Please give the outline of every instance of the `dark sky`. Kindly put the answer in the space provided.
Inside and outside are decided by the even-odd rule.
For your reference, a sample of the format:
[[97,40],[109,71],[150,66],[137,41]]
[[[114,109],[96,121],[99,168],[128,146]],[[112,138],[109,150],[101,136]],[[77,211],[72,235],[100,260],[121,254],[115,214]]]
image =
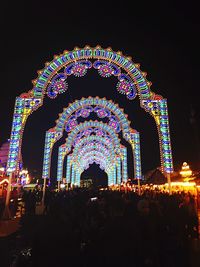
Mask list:
[[[14,4],[10,2],[1,7],[1,45],[1,55],[3,59],[1,63],[0,134],[0,144],[6,141],[10,134],[13,109],[16,96],[31,89],[32,85],[31,81],[37,77],[37,70],[42,69],[45,62],[53,60],[53,55],[61,53],[65,50],[72,50],[75,46],[83,47],[87,44],[93,47],[99,44],[104,48],[111,46],[114,51],[122,51],[124,55],[131,56],[134,62],[141,64],[141,70],[147,72],[147,79],[152,82],[151,90],[167,98],[170,120],[170,128],[174,162],[174,166],[176,170],[180,168],[183,161],[189,162],[193,168],[197,168],[200,161],[198,140],[200,136],[199,79],[199,18],[197,3],[190,0],[189,4],[181,1],[170,3],[166,1],[158,5],[151,1],[147,3],[141,2],[136,4],[132,1],[124,1],[115,4],[108,1],[71,1],[42,3],[27,1],[28,3],[18,2]],[[84,78],[69,77],[69,90],[55,100],[45,99],[43,106],[29,117],[25,130],[22,150],[24,163],[29,168],[41,171],[45,131],[54,126],[54,122],[58,117],[58,115],[68,103],[83,96],[96,95],[110,99],[119,104],[128,115],[132,127],[139,131],[141,135],[141,146],[142,168],[144,172],[159,166],[159,155],[158,138],[155,124],[151,116],[140,108],[138,99],[130,101],[116,91],[116,78],[106,78],[99,77],[95,70],[91,70]],[[194,112],[194,123],[190,124],[191,108]],[[129,175],[132,176],[132,167],[129,163]],[[54,155],[55,161],[57,152],[55,147]],[[132,8],[131,3],[135,4]],[[62,143],[63,138],[58,145]]]

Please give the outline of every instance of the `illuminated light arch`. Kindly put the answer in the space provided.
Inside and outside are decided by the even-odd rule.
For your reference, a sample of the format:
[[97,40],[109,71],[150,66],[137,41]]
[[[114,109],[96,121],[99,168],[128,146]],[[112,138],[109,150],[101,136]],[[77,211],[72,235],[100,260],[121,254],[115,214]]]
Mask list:
[[[107,147],[110,151],[113,160],[115,157],[115,153],[120,155],[120,140],[115,132],[112,127],[104,123],[96,121],[87,121],[85,122],[80,124],[76,126],[66,139],[66,143],[64,144],[59,147],[58,158],[58,168],[57,177],[62,177],[63,165],[64,158],[66,154],[67,154],[71,151],[72,147],[75,147],[75,153],[79,148],[79,147],[89,142],[94,141],[103,143],[105,147]],[[43,172],[43,178],[49,178],[50,167],[50,163],[51,161],[50,156],[51,150],[49,149],[45,149],[44,159]],[[89,136],[82,135],[80,139],[75,144],[74,141],[78,138],[76,138],[79,133],[81,132],[88,131],[88,129],[92,129],[89,132]],[[94,130],[97,130],[105,131],[107,135],[90,135],[98,132]]]
[[[116,104],[111,101],[104,98],[94,97],[90,97],[86,98],[82,98],[81,100],[76,100],[72,103],[66,108],[65,108],[61,114],[59,114],[59,118],[56,122],[55,130],[58,131],[62,132],[65,126],[65,122],[68,121],[68,123],[73,122],[71,123],[75,125],[70,125],[68,126],[70,130],[77,125],[76,119],[77,121],[78,117],[88,118],[92,112],[95,112],[98,118],[108,118],[108,123],[118,132],[122,131],[123,136],[127,141],[127,136],[130,132],[130,121],[126,118],[128,117],[120,107]],[[116,126],[115,126],[113,122],[115,122]]]
[[[73,131],[71,131],[66,141],[66,145],[67,147],[71,147],[74,142],[74,140],[80,141],[78,140],[80,139],[77,140],[77,136],[81,131],[82,135],[82,136],[79,137],[90,135],[90,134],[94,133],[98,136],[105,136],[106,141],[108,142],[112,142],[115,149],[115,151],[119,151],[120,147],[120,141],[118,136],[111,126],[109,126],[109,125],[99,121],[95,121],[89,120],[91,121],[86,121],[83,123],[81,123],[74,128]],[[84,133],[87,131],[88,131],[87,135]],[[102,134],[105,132],[107,134]],[[90,131],[87,130],[91,129],[90,130]]]
[[66,177],[67,183],[70,183],[72,187],[74,185],[79,186],[80,184],[80,179],[81,173],[85,170],[89,168],[90,164],[95,163],[98,165],[100,165],[100,168],[104,170],[107,173],[108,177],[108,185],[110,185],[114,183],[114,177],[111,176],[113,171],[113,168],[111,168],[107,167],[103,153],[98,151],[95,152],[91,150],[87,152],[82,163],[82,169],[78,167],[77,169],[76,165],[72,162],[73,163],[69,163],[69,166],[70,170],[67,170],[67,174]]
[[[138,92],[133,92],[139,95],[141,99],[146,99],[150,98],[153,93],[150,90],[151,82],[147,81],[146,77],[146,73],[139,70],[140,64],[135,64],[130,57],[123,56],[121,52],[115,52],[110,48],[104,49],[99,46],[92,48],[87,45],[84,49],[76,48],[72,51],[64,51],[63,55],[54,56],[54,60],[50,62],[45,63],[46,67],[42,70],[38,71],[39,75],[37,79],[32,81],[34,86],[33,85],[33,89],[28,94],[38,98],[43,98],[48,91],[53,86],[55,87],[54,91],[56,95],[61,92],[67,90],[67,85],[63,83],[69,75],[73,75],[77,77],[81,77],[85,75],[90,68],[93,67],[98,70],[98,73],[103,77],[109,77],[112,75],[116,76],[119,80],[118,87],[123,87],[122,92],[128,94],[128,87],[129,89],[128,83]],[[96,60],[92,64],[91,60]],[[53,93],[51,97],[55,97]],[[65,69],[62,71],[60,70]]]
[[[73,182],[77,185],[80,185],[80,176],[81,174],[84,169],[88,169],[90,164],[95,163],[101,166],[99,167],[104,170],[107,174],[109,177],[109,172],[110,174],[113,170],[114,166],[111,168],[108,167],[106,163],[106,159],[104,154],[102,152],[93,150],[89,150],[91,151],[87,151],[80,159],[81,161],[80,165],[82,166],[78,167],[78,169],[75,164],[75,170],[77,169],[76,173],[77,171],[76,180]],[[110,185],[110,183],[112,182],[108,181],[108,185]],[[81,168],[80,167],[82,167],[82,171],[81,172]]]
[[80,150],[73,151],[72,158],[73,162],[77,163],[77,166],[80,165],[82,157],[84,157],[85,153],[89,151],[96,151],[100,152],[106,156],[104,157],[107,157],[105,161],[108,162],[108,160],[111,164],[113,160],[114,163],[114,159],[112,159],[111,152],[104,144],[93,142],[86,144],[80,148]]
[[[117,132],[122,130],[122,134],[125,139],[130,143],[130,133],[131,129],[130,127],[130,123],[127,118],[127,117],[119,107],[111,101],[109,101],[104,98],[95,97],[95,98],[90,97],[88,98],[82,98],[81,100],[77,100],[69,105],[68,107],[63,109],[63,113],[59,114],[59,119],[56,120],[56,126],[50,129],[46,134],[45,145],[45,149],[44,164],[47,165],[49,161],[51,157],[51,153],[53,145],[58,139],[62,137],[64,129],[67,122],[67,130],[68,132],[72,131],[75,126],[79,125],[77,121],[78,117],[82,117],[87,118],[91,112],[95,112],[99,118],[109,117],[109,125]],[[47,173],[49,173],[47,166],[46,171],[42,173],[44,178],[48,177]],[[54,137],[57,132],[56,138]]]
[[134,63],[130,57],[126,57],[120,52],[115,52],[110,48],[104,49],[99,46],[93,48],[86,46],[83,48],[76,48],[72,51],[64,51],[60,56],[54,56],[54,59],[50,63],[46,63],[43,70],[38,71],[38,78],[33,81],[33,89],[26,93],[21,94],[16,100],[15,104],[12,127],[10,139],[10,146],[7,164],[7,172],[10,173],[19,171],[19,161],[21,154],[21,146],[24,127],[27,119],[29,115],[43,104],[43,97],[47,94],[52,98],[56,97],[58,94],[66,91],[68,86],[67,77],[71,75],[78,77],[83,77],[92,66],[97,70],[102,77],[109,77],[113,74],[118,79],[117,90],[126,95],[128,99],[133,99],[138,95],[141,107],[153,116],[157,126],[159,139],[161,162],[161,168],[163,172],[169,173],[173,172],[173,167],[169,125],[167,102],[168,101],[161,96],[156,94],[150,90],[151,82],[148,82],[146,78],[146,73],[140,70],[140,65]]
[[[91,129],[93,133],[95,129],[99,129],[106,132],[107,134],[106,138],[105,139],[107,143],[111,142],[113,145],[113,152],[114,154],[114,150],[120,150],[120,141],[117,134],[115,132],[112,127],[108,125],[101,122],[95,121],[87,121],[83,123],[81,123],[74,128],[67,137],[65,147],[61,148],[64,150],[65,148],[66,153],[69,152],[74,145],[74,141],[80,131],[84,131],[88,129]],[[59,136],[54,130],[50,129],[50,130],[46,132],[45,145],[44,151],[43,172],[42,177],[46,179],[47,178],[49,179],[51,160],[51,155],[53,146],[58,139],[63,135],[59,131]]]
[[[52,149],[55,142],[62,137],[64,129],[65,128],[67,132],[71,132],[67,139],[69,144],[72,140],[76,142],[78,138],[76,131],[81,131],[85,134],[85,129],[83,128],[79,129],[80,125],[77,120],[79,117],[88,118],[91,112],[95,112],[98,118],[102,118],[109,117],[108,125],[104,124],[103,128],[99,131],[110,131],[110,136],[112,136],[112,141],[116,141],[118,138],[117,133],[121,132],[125,140],[130,143],[133,151],[134,169],[134,175],[136,179],[141,179],[141,168],[140,149],[139,134],[137,131],[130,128],[130,123],[127,118],[128,116],[115,104],[111,101],[104,98],[94,97],[96,98],[90,97],[88,98],[83,98],[72,103],[66,108],[64,108],[62,113],[59,115],[59,119],[56,120],[56,126],[48,131],[46,133],[44,155],[43,168],[43,172],[42,177],[45,179],[49,178],[51,157]],[[89,122],[85,122],[85,125],[88,130],[92,127],[95,127],[95,125],[92,126],[93,121]],[[96,123],[96,129],[99,123],[97,120]],[[56,139],[54,135],[57,133],[56,137]]]
[[[77,152],[78,154],[78,150],[84,146],[84,145],[91,144],[93,142],[95,142],[96,145],[99,144],[103,145],[106,148],[104,149],[108,149],[111,154],[114,155],[116,150],[113,142],[112,142],[106,138],[101,136],[94,135],[90,135],[90,136],[83,137],[83,138],[79,140],[79,141],[74,148],[73,152],[75,156]],[[65,148],[68,153],[70,151],[73,144],[74,143],[68,144],[70,143],[66,143],[62,145],[60,146],[64,148]],[[118,142],[117,146],[119,146],[121,150],[120,140],[118,138]],[[67,142],[67,139],[66,140]]]
[[87,165],[88,164],[92,164],[94,162],[98,164],[100,164],[97,162],[101,161],[100,169],[105,169],[111,167],[111,165],[108,159],[106,159],[106,157],[103,151],[95,150],[92,149],[85,152],[85,154],[79,157],[80,161],[75,164],[75,166],[79,171],[83,171]]
[[[88,142],[87,138],[84,138],[80,141],[82,141],[82,144],[76,146],[73,151],[71,158],[72,161],[76,163],[77,166],[81,164],[78,163],[81,163],[81,158],[85,156],[85,152],[86,153],[89,151],[96,151],[100,152],[105,155],[106,159],[105,161],[111,165],[105,164],[109,167],[111,167],[114,162],[116,161],[115,158],[116,154],[114,152],[113,154],[114,148],[111,144],[109,147],[104,137],[101,137],[97,139],[95,138],[90,138],[93,140]],[[93,137],[97,137],[95,136],[90,136]]]
[[[79,141],[79,142],[75,147],[72,154],[68,156],[70,160],[70,162],[74,162],[75,166],[79,165],[80,159],[80,157],[84,156],[86,152],[95,150],[101,152],[106,156],[107,156],[106,161],[108,169],[110,166],[110,169],[115,162],[115,153],[113,153],[114,149],[112,143],[107,143],[107,142],[104,137],[97,136],[93,135],[90,136],[86,137],[85,137]],[[59,148],[59,153],[61,161],[60,162],[61,169],[59,169],[58,170],[58,174],[57,179],[59,180],[62,176],[62,170],[63,158],[65,155],[65,150],[61,149],[63,148],[62,145],[60,150]],[[58,162],[58,167],[59,165],[59,160]],[[59,171],[60,170],[60,174]]]
[[127,162],[124,162],[123,157],[122,159],[123,151],[123,149],[121,155],[116,155],[116,158],[114,162],[110,162],[109,156],[105,154],[105,149],[100,150],[98,149],[97,151],[91,148],[85,152],[81,153],[82,151],[81,149],[79,153],[78,154],[78,160],[73,160],[71,161],[75,163],[75,169],[78,169],[79,184],[80,182],[80,176],[83,170],[89,168],[89,164],[92,164],[94,161],[96,164],[100,164],[100,168],[104,169],[108,176],[108,186],[115,184],[119,184],[120,185],[122,181],[127,181],[127,173],[123,173],[124,169],[123,170],[123,165],[127,166]]
[[[85,158],[83,160],[81,159],[79,160],[83,161],[82,164],[83,169],[79,171],[78,170],[78,175],[76,175],[76,179],[78,179],[74,181],[76,185],[79,185],[80,183],[80,176],[83,170],[88,169],[90,164],[95,163],[100,165],[100,169],[101,168],[107,173],[108,179],[108,186],[110,186],[116,184],[120,185],[122,181],[128,181],[127,180],[127,178],[123,180],[122,180],[122,176],[121,161],[120,157],[117,157],[117,161],[110,169],[110,167],[106,165],[104,155],[102,152],[91,150],[92,151],[88,151],[84,156],[81,156]],[[75,168],[76,170],[76,165]]]
[[[83,138],[77,144],[74,149],[72,154],[68,155],[67,154],[66,180],[68,184],[72,180],[74,184],[74,179],[69,180],[69,177],[76,177],[77,170],[76,172],[77,167],[77,163],[81,160],[79,156],[84,157],[86,151],[94,151],[97,147],[98,151],[100,149],[103,154],[110,154],[109,161],[111,160],[111,164],[107,165],[108,185],[115,183],[119,184],[123,181],[127,181],[128,174],[127,173],[127,150],[124,146],[120,145],[120,154],[115,156],[115,160],[113,160],[113,156],[111,157],[113,153],[114,149],[112,143],[107,143],[104,137],[100,136],[91,135]],[[57,180],[61,182],[63,175],[63,164],[64,158],[66,154],[66,144],[64,144],[59,147],[58,160]],[[78,175],[80,180],[80,174],[81,172],[79,167]],[[113,176],[115,171],[115,177]]]
[[[106,158],[105,154],[101,151],[97,150],[89,150],[84,153],[86,154],[79,157],[80,161],[75,165],[79,171],[84,170],[87,165],[88,164],[92,164],[94,162],[98,164],[99,164],[98,161],[101,161],[100,168],[106,170],[104,169],[108,168],[109,163],[107,159]],[[92,163],[91,161],[92,159]]]

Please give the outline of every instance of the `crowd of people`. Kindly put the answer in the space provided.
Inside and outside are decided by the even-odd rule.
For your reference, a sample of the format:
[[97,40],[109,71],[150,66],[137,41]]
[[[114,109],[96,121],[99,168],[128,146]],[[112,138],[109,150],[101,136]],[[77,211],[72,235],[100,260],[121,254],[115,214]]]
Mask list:
[[31,248],[30,258],[30,265],[23,265],[22,262],[15,266],[47,267],[56,266],[78,266],[82,267],[99,266],[133,266],[140,267],[147,266],[157,267],[190,266],[190,248],[191,240],[198,239],[198,218],[195,200],[193,196],[189,193],[179,192],[171,195],[164,193],[148,190],[143,191],[141,195],[133,192],[124,192],[107,190],[75,189],[74,190],[62,191],[47,190],[45,196],[44,203],[45,207],[41,214],[37,216],[37,202],[42,200],[42,196],[41,192],[36,190],[24,193],[23,198],[25,205],[25,212],[21,219],[21,225],[20,232],[21,238],[26,246]]

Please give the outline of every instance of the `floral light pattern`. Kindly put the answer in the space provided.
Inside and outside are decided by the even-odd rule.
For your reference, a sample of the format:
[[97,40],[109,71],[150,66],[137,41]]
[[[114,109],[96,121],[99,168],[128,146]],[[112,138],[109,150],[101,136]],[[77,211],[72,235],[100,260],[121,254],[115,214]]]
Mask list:
[[66,74],[60,73],[53,78],[55,79],[52,79],[51,83],[47,89],[47,93],[48,97],[53,98],[54,98],[59,94],[60,94],[64,92],[68,89],[68,83],[66,82],[66,78],[68,78],[64,75]]
[[135,98],[137,94],[137,91],[135,86],[133,82],[130,78],[130,77],[124,74],[122,74],[118,77],[119,81],[117,84],[117,89],[121,94],[125,94],[127,97],[127,98],[131,100]]

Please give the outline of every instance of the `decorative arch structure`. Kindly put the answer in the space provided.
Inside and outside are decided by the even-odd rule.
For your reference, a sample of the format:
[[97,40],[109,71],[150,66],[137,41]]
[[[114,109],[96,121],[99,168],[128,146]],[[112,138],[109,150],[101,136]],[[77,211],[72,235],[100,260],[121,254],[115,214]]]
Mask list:
[[[65,155],[69,153],[74,146],[73,157],[76,156],[78,150],[88,143],[92,144],[93,151],[99,144],[103,144],[105,148],[109,150],[112,165],[116,164],[116,155],[123,157],[123,152],[121,149],[120,141],[117,135],[114,131],[113,128],[108,125],[101,122],[95,121],[88,121],[80,124],[72,131],[66,141],[67,142],[59,147],[58,160],[58,165],[57,180],[61,180],[63,172],[63,163]],[[81,137],[75,144],[74,141],[80,132],[84,132],[83,133]],[[44,173],[50,170],[50,165],[48,167],[44,166]],[[107,132],[107,134],[96,135],[92,135],[92,134],[101,132]],[[141,174],[141,170],[137,171],[135,169],[135,173],[139,173]],[[139,157],[138,165],[141,165]],[[83,134],[87,131],[88,133],[87,135]],[[48,178],[47,176],[42,178]]]
[[[98,149],[99,150],[103,149],[104,151],[105,154],[106,152],[108,156],[109,154],[109,159],[110,159],[112,164],[113,162],[114,164],[116,155],[121,155],[120,146],[119,140],[117,146],[120,147],[116,149],[113,143],[106,137],[108,136],[102,136],[90,135],[90,136],[82,138],[73,149],[73,156],[72,154],[73,161],[74,161],[78,160],[78,156],[82,155],[78,153],[85,153],[84,152],[85,150],[90,149],[94,150]],[[62,151],[66,152],[66,154],[69,150],[66,148],[68,147],[67,142],[62,146]]]
[[[83,123],[81,123],[74,128],[70,133],[67,139],[66,140],[66,145],[62,146],[61,146],[60,150],[65,153],[69,153],[72,148],[79,139],[77,138],[78,134],[82,133],[81,137],[91,135],[89,134],[93,133],[97,134],[100,133],[105,136],[105,140],[107,144],[112,143],[113,148],[113,152],[114,154],[114,150],[120,150],[120,141],[117,135],[112,127],[104,123],[96,121],[87,121]],[[43,169],[43,173],[42,177],[46,179],[46,178],[50,178],[50,174],[51,154],[53,145],[58,139],[55,138],[55,133],[50,130],[50,132],[48,131],[47,130],[46,137],[44,155]],[[61,133],[60,135],[56,135],[57,136],[61,137]],[[51,138],[52,135],[52,140]]]
[[[80,159],[84,168],[84,169],[88,169],[90,164],[95,163],[100,165],[100,169],[101,168],[107,173],[108,179],[108,186],[110,186],[114,184],[119,184],[121,183],[121,179],[117,179],[117,174],[116,170],[117,166],[117,161],[110,169],[105,163],[105,157],[104,153],[99,151],[91,150],[92,151],[88,151],[84,156],[83,155]],[[80,185],[80,176],[82,172],[80,172],[78,176],[77,174],[77,180],[75,181],[77,185]],[[121,171],[120,169],[120,173],[121,175]]]
[[[72,175],[71,184],[74,185],[80,185],[80,178],[81,174],[84,170],[85,169],[88,169],[90,164],[94,163],[99,164],[101,169],[105,170],[109,178],[109,175],[113,172],[114,168],[112,165],[112,168],[109,168],[106,163],[106,159],[105,154],[101,151],[96,150],[92,149],[92,150],[86,152],[84,156],[83,154],[81,158],[80,156],[81,164],[80,162],[82,169],[78,168],[77,169],[76,164],[72,163],[72,168],[74,168],[75,175],[75,179],[74,180]],[[108,185],[110,185],[110,179],[108,179]]]
[[[61,182],[63,175],[63,164],[65,155],[67,154],[67,166],[66,179],[68,183],[75,183],[75,178],[70,179],[69,177],[78,177],[78,185],[80,181],[80,176],[84,169],[82,163],[86,156],[86,153],[90,152],[94,153],[98,152],[105,155],[105,163],[104,161],[105,170],[108,175],[108,185],[115,183],[120,184],[122,180],[127,182],[127,152],[126,148],[120,145],[120,154],[118,149],[116,150],[112,143],[104,136],[90,135],[79,140],[74,149],[72,154],[68,155],[69,149],[67,149],[68,145],[66,144],[67,142],[59,147],[58,159],[57,180]],[[114,177],[114,172],[116,173],[117,170],[117,177]],[[95,159],[96,164],[98,159]]]
[[146,77],[146,73],[140,70],[140,65],[133,62],[131,57],[126,57],[120,52],[115,52],[110,48],[105,49],[98,46],[94,48],[87,46],[83,48],[76,48],[72,51],[64,51],[63,54],[57,56],[50,62],[45,63],[45,69],[38,71],[38,78],[32,81],[33,83],[33,87],[29,92],[21,94],[17,99],[16,97],[10,141],[10,147],[7,164],[7,172],[10,173],[19,171],[19,161],[21,154],[21,147],[23,132],[27,118],[33,112],[43,105],[43,100],[46,95],[52,98],[58,97],[57,95],[66,91],[68,87],[68,76],[73,75],[76,77],[81,77],[85,75],[89,69],[93,67],[103,77],[115,76],[117,81],[116,87],[119,92],[126,95],[128,99],[132,100],[138,95],[141,107],[153,116],[158,130],[162,171],[168,173],[173,172],[173,166],[169,127],[169,120],[168,115],[167,100],[161,96],[156,94],[150,90],[151,82],[147,81]]
[[[94,98],[90,97],[86,99],[82,98],[81,100],[77,100],[71,104],[66,108],[64,108],[62,113],[60,114],[55,127],[46,132],[45,147],[44,153],[43,172],[42,177],[45,179],[50,178],[50,168],[51,156],[52,148],[55,142],[62,137],[64,129],[69,133],[66,143],[67,147],[65,148],[59,148],[64,152],[60,152],[59,153],[59,161],[58,165],[60,170],[59,173],[61,173],[63,157],[67,152],[65,151],[71,149],[72,143],[77,143],[80,138],[85,135],[85,136],[90,135],[91,131],[95,131],[96,135],[105,135],[107,131],[107,138],[111,138],[112,142],[115,142],[114,145],[119,151],[118,133],[121,131],[123,136],[125,140],[131,144],[132,149],[133,153],[134,165],[134,175],[136,179],[141,179],[141,166],[140,149],[139,134],[137,131],[130,128],[130,123],[127,118],[127,115],[115,104],[111,101],[104,98],[102,99],[98,97]],[[99,119],[107,118],[108,122],[106,125],[97,121],[87,121],[83,124],[78,124],[78,118],[81,117],[85,118],[89,117],[92,112],[96,114]],[[63,155],[61,158],[60,153]]]
[[[86,164],[89,164],[91,160],[93,160],[92,162],[93,164],[94,160],[93,161],[94,157],[95,159],[96,164],[98,161],[98,159],[101,160],[100,168],[105,170],[109,168],[109,165],[111,168],[111,161],[107,158],[110,156],[108,153],[107,157],[103,150],[90,148],[91,149],[87,148],[84,152],[84,154],[82,153],[78,157],[80,161],[75,163],[78,169],[80,172],[84,170],[86,166],[90,167]],[[95,158],[98,154],[100,157]],[[80,151],[81,153],[82,151],[82,150]]]
[[[129,133],[130,135],[130,122],[127,118],[127,116],[121,108],[110,100],[105,99],[107,98],[91,97],[87,98],[83,98],[80,100],[76,100],[67,107],[63,111],[59,116],[58,120],[56,122],[55,130],[59,132],[63,131],[65,126],[68,133],[70,131],[78,124],[77,119],[80,117],[84,118],[88,118],[92,112],[96,114],[98,118],[102,119],[103,118],[108,118],[108,124],[114,128],[117,133],[122,131],[123,136],[126,140]],[[67,124],[64,123],[67,122]]]
[[[124,169],[123,166],[127,166],[127,162],[124,162],[123,158],[122,158],[118,155],[117,154],[115,162],[111,164],[110,165],[109,161],[107,165],[107,159],[103,151],[95,151],[94,149],[90,149],[92,150],[89,150],[85,153],[79,156],[79,160],[80,164],[83,169],[80,169],[80,171],[78,171],[78,181],[76,181],[79,185],[80,181],[80,176],[83,170],[89,168],[89,164],[95,163],[100,165],[100,169],[101,168],[107,173],[108,177],[108,186],[115,184],[121,184],[122,181],[126,182],[128,174],[127,173],[127,169]],[[80,152],[81,154],[81,149]],[[76,165],[75,168],[76,170]]]
[[[79,185],[80,180],[81,170],[77,172],[76,169],[75,163],[80,161],[80,157],[79,159],[76,158],[76,154],[81,155],[81,153],[85,147],[90,146],[91,150],[90,151],[94,150],[94,144],[91,144],[95,142],[95,146],[100,145],[105,148],[104,151],[105,154],[105,149],[108,149],[110,155],[113,150],[112,146],[107,148],[107,144],[102,136],[98,136],[92,135],[83,138],[79,142],[74,149],[72,154],[67,155],[66,178],[66,182],[72,184]],[[117,162],[110,162],[113,164],[106,165],[106,170],[108,177],[108,185],[116,184],[116,183],[120,184],[123,179],[123,181],[127,181],[128,174],[127,171],[127,150],[125,146],[120,145],[121,154],[120,155],[121,157],[117,156]],[[60,161],[58,156],[58,171],[57,180],[60,181],[62,180],[63,166],[63,154],[59,152],[60,159]],[[115,167],[117,166],[117,181],[116,178],[116,171]],[[98,165],[99,163],[96,158],[95,161]]]
[[98,151],[104,154],[106,158],[105,161],[107,163],[106,166],[111,167],[111,165],[114,161],[115,163],[115,156],[116,154],[114,152],[114,158],[113,155],[113,150],[112,150],[109,148],[108,148],[106,143],[104,143],[104,139],[102,136],[100,143],[98,140],[98,143],[95,139],[89,142],[88,143],[85,139],[82,146],[78,146],[74,148],[73,152],[72,157],[73,162],[77,163],[77,165],[81,165],[81,158],[83,158],[86,152],[91,151]]
[[78,141],[84,136],[88,136],[91,134],[96,134],[97,136],[101,136],[105,137],[106,142],[109,143],[113,143],[114,151],[115,149],[116,153],[119,153],[120,147],[120,141],[118,136],[112,127],[100,121],[95,121],[89,120],[91,121],[86,121],[83,123],[81,123],[74,128],[69,135],[66,141],[66,146],[69,150],[72,145],[75,146]]

